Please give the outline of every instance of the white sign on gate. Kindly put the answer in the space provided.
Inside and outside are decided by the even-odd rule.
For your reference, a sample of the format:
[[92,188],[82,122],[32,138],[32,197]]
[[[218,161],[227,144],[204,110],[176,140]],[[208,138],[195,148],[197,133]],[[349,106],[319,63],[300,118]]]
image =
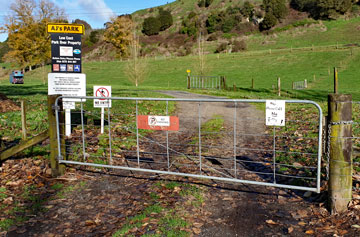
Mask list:
[[285,126],[285,101],[283,100],[267,100],[266,103],[266,126]]
[[[65,96],[86,96],[86,75],[84,74],[57,73],[49,73],[48,76],[48,95],[55,95],[59,94]],[[63,101],[71,101],[76,102],[87,101],[84,99],[68,99],[64,98]]]
[[94,93],[94,97],[101,97],[101,99],[94,99],[94,108],[111,108],[111,100],[109,100],[105,99],[111,97],[111,86],[95,86],[93,87]]

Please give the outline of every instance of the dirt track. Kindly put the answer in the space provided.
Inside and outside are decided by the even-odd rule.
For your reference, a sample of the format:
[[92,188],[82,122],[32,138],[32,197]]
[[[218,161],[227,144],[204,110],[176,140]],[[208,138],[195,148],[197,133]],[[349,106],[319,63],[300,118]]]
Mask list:
[[[155,191],[164,196],[156,201],[170,208],[180,206],[188,210],[187,201],[180,197],[176,196],[176,192],[163,188],[153,189],[160,180],[174,180],[178,182],[195,183],[204,189],[204,203],[198,208],[188,209],[190,216],[186,216],[191,224],[198,223],[199,228],[188,227],[188,233],[195,236],[245,236],[304,236],[306,231],[327,236],[333,236],[340,229],[328,219],[330,234],[315,230],[316,224],[319,230],[325,222],[318,217],[327,213],[321,202],[323,196],[314,194],[308,198],[303,197],[304,192],[296,192],[260,186],[252,186],[241,184],[232,184],[167,176],[151,175],[122,171],[111,174],[100,172],[85,172],[72,170],[65,178],[76,179],[69,184],[77,185],[82,181],[86,181],[86,185],[66,194],[65,197],[54,197],[43,204],[48,210],[29,217],[29,220],[19,227],[13,226],[6,236],[110,236],[124,225],[127,219],[141,212],[151,202],[150,193]],[[226,107],[223,103],[219,103],[215,106],[202,106],[201,114],[204,121],[216,114],[221,114],[230,127],[233,123],[233,108]],[[191,129],[198,125],[191,119],[187,117],[191,110],[196,110],[197,106],[186,103],[177,103],[177,114],[182,122],[183,129]],[[252,105],[240,104],[237,116],[261,117],[263,112],[256,110]],[[244,124],[240,131],[256,133],[263,131],[262,123],[254,120],[253,125]],[[195,95],[184,92],[176,92],[166,91],[165,94],[178,98],[214,98],[207,96]],[[155,234],[156,230],[146,230],[142,227],[131,230],[132,236],[140,236],[144,234]],[[349,236],[355,236],[352,232],[348,232]],[[261,141],[251,141],[252,143]]]

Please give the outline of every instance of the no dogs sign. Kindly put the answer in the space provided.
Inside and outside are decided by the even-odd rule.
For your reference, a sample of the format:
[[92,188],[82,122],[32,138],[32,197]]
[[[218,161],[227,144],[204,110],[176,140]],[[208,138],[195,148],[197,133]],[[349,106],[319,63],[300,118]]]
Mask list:
[[111,86],[95,86],[93,87],[94,93],[94,97],[100,97],[100,99],[94,99],[94,108],[111,108],[111,100],[106,99],[110,97],[111,97]]

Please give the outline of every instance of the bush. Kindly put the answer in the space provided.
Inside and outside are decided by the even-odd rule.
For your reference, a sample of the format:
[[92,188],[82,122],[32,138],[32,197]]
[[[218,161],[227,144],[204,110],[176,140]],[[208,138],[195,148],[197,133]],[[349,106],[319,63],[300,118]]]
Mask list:
[[253,17],[254,7],[249,1],[246,1],[241,9],[241,11],[242,15],[246,17],[251,18]]
[[246,42],[243,40],[240,41],[236,40],[233,43],[232,52],[237,52],[246,50],[247,48]]
[[210,6],[213,1],[214,0],[201,0],[198,2],[198,6],[201,7],[206,7],[206,8]]
[[91,32],[89,37],[89,41],[94,44],[95,44],[99,41],[102,31],[103,30],[94,30],[92,31]]
[[221,43],[217,48],[215,51],[215,53],[220,53],[226,50],[227,49],[227,45],[229,44],[225,43]]
[[267,13],[265,16],[264,20],[260,23],[260,29],[261,31],[265,30],[269,30],[270,29],[277,24],[277,18],[271,13]]
[[161,23],[159,19],[154,17],[150,17],[152,16],[149,17],[145,19],[143,24],[143,28],[142,32],[147,35],[149,36],[151,35],[155,35],[159,33],[160,31]]
[[263,0],[263,5],[266,13],[271,13],[275,18],[280,19],[284,18],[287,14],[288,12],[286,4],[286,0]]
[[160,23],[160,31],[162,31],[168,29],[173,23],[173,18],[170,11],[163,10],[161,7],[159,10],[159,16],[158,16]]
[[231,31],[234,27],[236,23],[235,19],[230,17],[229,17],[225,19],[221,27],[222,31],[225,33],[227,33]]

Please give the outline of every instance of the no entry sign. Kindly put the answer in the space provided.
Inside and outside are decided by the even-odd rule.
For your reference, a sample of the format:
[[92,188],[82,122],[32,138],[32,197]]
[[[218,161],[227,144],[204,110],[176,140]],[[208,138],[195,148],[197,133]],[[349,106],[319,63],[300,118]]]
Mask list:
[[94,97],[100,97],[100,99],[94,99],[94,108],[106,108],[111,107],[111,100],[107,100],[107,98],[111,97],[111,86],[95,86],[93,87],[94,93]]
[[157,130],[178,131],[179,129],[179,118],[175,116],[158,116],[138,115],[137,117],[138,129]]

